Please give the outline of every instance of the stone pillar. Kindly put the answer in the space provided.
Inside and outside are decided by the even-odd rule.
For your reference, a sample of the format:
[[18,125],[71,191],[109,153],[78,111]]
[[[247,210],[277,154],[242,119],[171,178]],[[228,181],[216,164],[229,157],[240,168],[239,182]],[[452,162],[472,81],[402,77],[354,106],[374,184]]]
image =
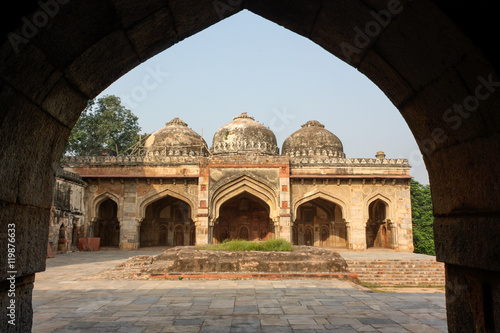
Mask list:
[[[280,214],[278,224],[278,229],[275,224],[276,238],[281,238],[291,242],[292,241],[291,234],[292,234],[291,227],[291,217],[290,206],[291,199],[290,194],[290,190],[289,165],[280,168],[279,178],[280,190],[279,198],[281,207],[280,208]],[[280,230],[277,233],[276,230]]]
[[136,214],[137,208],[137,178],[135,182],[125,182],[123,189],[124,189],[124,195],[122,212],[122,216],[118,216],[120,223],[120,239],[119,248],[126,250],[138,249],[140,246],[140,226],[142,219],[139,220]]
[[[351,223],[346,221],[345,220],[345,224],[346,238],[347,248],[351,249],[355,248],[354,247],[352,243],[352,238],[351,231],[352,233]],[[365,243],[366,245],[366,242]]]
[[351,185],[351,199],[349,203],[346,203],[348,208],[346,209],[350,209],[350,214],[344,215],[350,219],[350,230],[349,247],[353,249],[359,250],[366,249],[366,222],[364,219],[363,213],[364,209],[366,209],[363,205],[364,197],[363,190],[362,186],[358,185]]
[[328,225],[329,235],[327,242],[327,246],[331,247],[337,245],[337,239],[335,233],[336,230],[335,221],[329,221]]
[[274,237],[275,239],[282,238],[281,235],[281,230],[280,217],[271,219],[274,226]]
[[207,244],[213,244],[214,230],[214,223],[215,225],[216,221],[209,220],[207,217],[206,226],[206,234]]
[[200,167],[200,176],[198,180],[198,205],[196,219],[195,223],[196,229],[196,245],[202,245],[211,244],[213,239],[212,227],[209,224],[209,210],[208,206],[209,202],[209,196],[208,189],[209,175],[207,170]]
[[142,221],[134,218],[123,218],[120,222],[120,241],[119,248],[125,250],[132,250],[140,248],[140,226]]
[[188,220],[189,221],[185,221],[184,224],[183,228],[184,230],[184,246],[190,245],[190,225],[192,223]]
[[398,247],[398,241],[397,224],[388,220],[387,222],[387,226],[390,232],[391,241],[390,242],[390,248],[395,249],[399,248]]

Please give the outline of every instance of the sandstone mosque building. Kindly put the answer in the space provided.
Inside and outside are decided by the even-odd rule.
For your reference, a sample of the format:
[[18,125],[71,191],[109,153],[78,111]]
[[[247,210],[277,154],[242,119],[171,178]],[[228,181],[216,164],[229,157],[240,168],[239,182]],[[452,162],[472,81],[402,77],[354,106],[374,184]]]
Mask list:
[[210,150],[202,137],[177,117],[149,136],[140,154],[123,156],[68,157],[65,169],[67,173],[78,174],[85,183],[84,190],[79,192],[83,206],[73,227],[52,221],[49,242],[57,244],[57,237],[75,237],[67,230],[79,230],[81,237],[99,237],[101,246],[114,246],[123,249],[157,246],[176,246],[215,243],[228,239],[263,240],[277,238],[289,239],[293,244],[356,249],[375,247],[413,251],[409,165],[407,159],[387,159],[380,150],[374,158],[346,158],[341,140],[317,121],[309,121],[293,133],[284,141],[280,152],[274,132],[243,112],[216,132]]

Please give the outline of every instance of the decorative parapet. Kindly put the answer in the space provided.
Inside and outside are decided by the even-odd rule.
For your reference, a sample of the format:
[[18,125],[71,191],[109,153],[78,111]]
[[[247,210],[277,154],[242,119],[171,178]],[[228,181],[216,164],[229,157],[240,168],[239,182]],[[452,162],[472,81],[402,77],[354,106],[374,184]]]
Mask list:
[[279,149],[276,145],[265,142],[260,142],[248,141],[234,141],[218,143],[211,147],[211,152],[214,154],[228,154],[232,153],[236,154],[257,151],[262,154],[272,155],[276,155],[279,153]]
[[330,149],[326,150],[327,149],[319,150],[306,150],[302,149],[304,150],[290,151],[287,150],[282,152],[284,153],[282,154],[290,156],[291,159],[300,159],[309,156],[309,157],[318,158],[326,157],[331,158],[345,158],[346,155],[342,151]]
[[56,172],[56,177],[62,179],[70,181],[83,185],[85,185],[85,183],[82,178],[78,174],[71,172],[58,168]]
[[289,158],[285,156],[274,155],[274,156],[255,154],[249,154],[247,155],[240,155],[218,156],[214,155],[208,158],[207,162],[211,164],[226,164],[230,165],[241,164],[254,164],[258,165],[281,164],[289,164]]
[[346,167],[350,166],[363,167],[377,167],[381,166],[390,167],[411,167],[406,159],[356,158],[345,158],[325,156],[304,156],[298,157],[259,155],[261,154],[226,156],[218,156],[204,157],[193,154],[174,154],[172,155],[149,154],[144,156],[69,156],[64,159],[67,166],[86,165],[165,165],[188,164],[198,164],[201,162],[208,162],[212,164],[222,164],[226,163],[235,164],[270,164],[279,163],[284,164],[289,163],[293,166],[339,166]]
[[160,165],[183,164],[199,164],[200,160],[200,156],[196,156],[194,153],[190,156],[186,151],[186,154],[180,152],[176,155],[175,151],[173,155],[167,155],[153,154],[145,156],[73,156],[65,157],[65,163],[67,166],[86,165]]
[[408,162],[408,159],[390,159],[368,158],[339,158],[326,156],[316,157],[310,157],[305,156],[301,157],[290,157],[290,163],[294,166],[301,166],[312,165],[316,166],[320,165],[335,166],[352,166],[361,167],[365,166],[368,167],[385,166],[389,167],[393,166],[400,167],[411,167]]
[[176,157],[180,156],[184,157],[188,157],[207,156],[208,151],[204,145],[197,145],[195,146],[177,147],[173,148],[163,147],[151,147],[151,149],[142,155],[140,156],[146,158],[146,161],[166,157]]

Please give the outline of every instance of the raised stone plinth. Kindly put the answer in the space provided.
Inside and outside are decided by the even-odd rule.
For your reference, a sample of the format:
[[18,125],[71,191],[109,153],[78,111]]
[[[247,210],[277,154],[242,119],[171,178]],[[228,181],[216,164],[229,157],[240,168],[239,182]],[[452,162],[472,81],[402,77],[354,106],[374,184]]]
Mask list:
[[267,279],[300,278],[335,278],[358,283],[357,274],[348,272],[346,262],[339,254],[331,250],[308,247],[299,248],[289,252],[265,252],[253,251],[243,252],[198,250],[193,247],[176,247],[167,250],[155,257],[146,255],[133,257],[111,270],[102,272],[96,275],[91,276],[85,279],[184,279],[248,279],[263,278]]

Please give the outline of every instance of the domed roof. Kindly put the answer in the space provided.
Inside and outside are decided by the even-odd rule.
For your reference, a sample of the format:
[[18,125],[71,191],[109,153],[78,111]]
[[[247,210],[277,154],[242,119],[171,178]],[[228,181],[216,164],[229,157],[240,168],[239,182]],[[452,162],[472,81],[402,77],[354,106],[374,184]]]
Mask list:
[[175,118],[168,122],[167,122],[165,127],[152,133],[145,143],[144,147],[147,154],[152,153],[156,154],[157,153],[164,155],[201,155],[205,156],[207,152],[207,145],[204,139],[197,133],[188,127],[187,123],[178,118]]
[[302,128],[293,133],[284,141],[282,149],[282,154],[292,157],[307,156],[329,156],[345,158],[345,156],[342,143],[338,137],[324,128],[325,126],[319,122],[313,120],[305,123]]
[[268,155],[277,155],[279,152],[275,135],[269,128],[255,121],[253,117],[248,116],[245,112],[233,118],[233,121],[223,126],[215,133],[211,150],[213,154],[233,154],[256,153]]

